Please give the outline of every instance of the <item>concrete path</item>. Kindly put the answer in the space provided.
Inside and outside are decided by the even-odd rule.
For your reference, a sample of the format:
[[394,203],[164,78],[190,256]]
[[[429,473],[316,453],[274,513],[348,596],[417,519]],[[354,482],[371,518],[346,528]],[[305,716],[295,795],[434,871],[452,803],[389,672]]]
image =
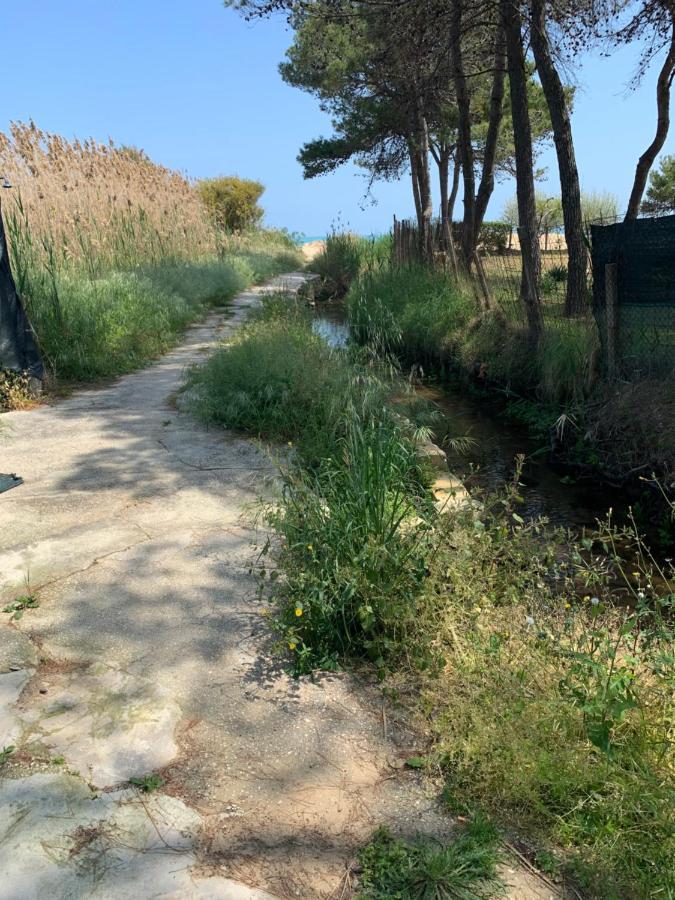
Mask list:
[[[227,311],[218,311],[188,332],[182,344],[154,365],[103,388],[81,391],[59,404],[1,417],[0,470],[20,474],[26,484],[0,496],[0,605],[34,593],[40,604],[14,623],[3,613],[0,628],[0,746],[15,746],[0,773],[0,900],[34,898],[261,898],[266,896],[311,898],[348,896],[350,859],[376,825],[386,822],[403,833],[448,832],[450,825],[415,773],[402,768],[402,760],[415,752],[415,738],[385,712],[375,685],[343,675],[318,680],[291,681],[274,660],[255,579],[256,548],[266,537],[255,530],[253,505],[274,477],[268,455],[253,442],[199,425],[174,402],[186,369],[234,331],[260,297],[261,290],[240,294]],[[550,891],[514,870],[514,897],[549,898]],[[148,794],[129,787],[128,780],[154,774],[163,780],[158,791]],[[297,273],[274,281],[265,289],[297,288],[305,276]]]

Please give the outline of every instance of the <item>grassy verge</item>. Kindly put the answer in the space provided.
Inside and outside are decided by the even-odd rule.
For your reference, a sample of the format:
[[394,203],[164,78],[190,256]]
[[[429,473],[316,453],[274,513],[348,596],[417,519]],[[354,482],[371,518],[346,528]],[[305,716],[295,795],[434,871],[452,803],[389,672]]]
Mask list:
[[130,371],[163,352],[172,345],[185,327],[200,316],[211,305],[225,302],[250,284],[298,266],[299,261],[294,251],[274,235],[254,235],[227,255],[194,260],[166,259],[124,270],[110,270],[92,276],[81,267],[64,267],[52,275],[44,270],[27,278],[24,288],[24,299],[44,357],[53,375],[64,380],[89,380]]
[[401,269],[386,268],[368,272],[353,283],[348,299],[350,318],[359,337],[367,341],[377,334],[394,350],[412,361],[441,369],[446,366],[459,367],[469,372],[480,371],[481,381],[491,381],[511,391],[535,396],[548,403],[573,404],[585,397],[592,385],[590,369],[596,352],[596,337],[593,323],[585,320],[547,320],[542,342],[534,354],[527,341],[525,327],[514,304],[502,303],[498,311],[482,317],[476,316],[476,303],[467,291],[458,288],[444,273],[421,267]]
[[[424,762],[444,776],[447,806],[478,821],[484,814],[527,837],[539,848],[538,862],[550,871],[570,873],[590,896],[613,898],[668,897],[675,891],[673,867],[673,618],[675,580],[672,568],[659,568],[632,529],[620,534],[608,526],[577,544],[541,523],[525,524],[518,513],[518,484],[485,502],[479,519],[471,509],[440,517],[429,500],[424,469],[416,459],[414,431],[385,402],[403,390],[388,368],[367,349],[345,351],[326,348],[300,315],[285,316],[278,302],[191,377],[198,411],[209,420],[295,444],[282,473],[283,491],[270,517],[280,539],[270,550],[276,560],[269,582],[278,634],[297,674],[358,658],[371,660],[386,680],[391,697],[408,706],[429,740]],[[378,861],[391,851],[411,871],[420,871],[428,856],[380,836],[366,866],[365,897],[408,896],[389,863],[378,875]],[[386,870],[400,894],[386,893]],[[637,560],[627,571],[622,558]]]
[[[202,200],[199,190],[183,174],[154,163],[141,149],[91,141],[70,140],[43,131],[31,124],[12,123],[9,135],[0,134],[0,168],[9,186],[2,206],[13,272],[52,378],[87,381],[132,370],[167,349],[188,323],[199,317],[209,305],[226,301],[249,284],[300,266],[301,258],[292,239],[284,232],[258,229],[236,235],[225,231]],[[0,388],[6,402],[16,402],[17,386]]]
[[420,267],[396,269],[385,266],[363,270],[353,282],[346,298],[353,332],[362,343],[376,341],[408,364],[444,376],[458,377],[472,391],[502,395],[505,413],[528,428],[534,438],[555,450],[557,459],[569,465],[575,473],[628,484],[642,526],[667,555],[672,554],[675,533],[669,511],[661,494],[635,476],[656,472],[663,483],[670,485],[675,468],[675,393],[671,379],[608,382],[598,378],[597,365],[599,351],[596,325],[591,318],[565,319],[545,304],[545,327],[538,349],[532,350],[517,304],[502,295],[498,310],[480,316],[476,314],[476,304],[469,291],[457,287],[445,274]]

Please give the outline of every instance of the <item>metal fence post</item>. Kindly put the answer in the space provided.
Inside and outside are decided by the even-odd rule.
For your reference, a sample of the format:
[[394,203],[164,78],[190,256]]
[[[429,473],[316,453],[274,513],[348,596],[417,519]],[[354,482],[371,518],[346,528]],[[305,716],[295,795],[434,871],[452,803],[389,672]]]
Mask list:
[[606,362],[608,374],[613,377],[616,372],[617,362],[618,303],[618,267],[616,263],[607,263],[605,267],[605,302],[606,324]]

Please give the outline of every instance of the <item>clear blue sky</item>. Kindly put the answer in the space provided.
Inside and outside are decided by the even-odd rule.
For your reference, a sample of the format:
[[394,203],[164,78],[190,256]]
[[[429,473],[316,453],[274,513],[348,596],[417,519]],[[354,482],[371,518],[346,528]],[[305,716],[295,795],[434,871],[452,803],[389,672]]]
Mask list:
[[[247,24],[217,0],[65,0],[22,0],[3,4],[2,27],[0,130],[12,120],[34,119],[41,128],[69,136],[92,137],[141,146],[153,159],[197,177],[229,173],[260,179],[268,186],[264,199],[268,223],[313,235],[325,233],[337,219],[363,234],[388,230],[394,212],[401,217],[413,212],[408,183],[378,185],[375,189],[376,206],[363,199],[366,181],[352,166],[322,179],[304,182],[295,156],[301,143],[331,129],[313,98],[283,84],[276,68],[292,38],[282,19]],[[654,86],[657,72],[653,70],[639,92],[626,95],[624,89],[634,67],[634,52],[625,50],[608,59],[587,59],[579,73],[580,85],[573,125],[583,187],[594,190],[610,189],[626,202],[637,157],[651,139],[655,126]],[[512,182],[498,185],[488,214],[498,218],[505,200],[514,193]],[[556,192],[554,155],[551,149],[540,160],[552,174],[546,190]],[[666,150],[675,153],[675,139],[671,134]]]

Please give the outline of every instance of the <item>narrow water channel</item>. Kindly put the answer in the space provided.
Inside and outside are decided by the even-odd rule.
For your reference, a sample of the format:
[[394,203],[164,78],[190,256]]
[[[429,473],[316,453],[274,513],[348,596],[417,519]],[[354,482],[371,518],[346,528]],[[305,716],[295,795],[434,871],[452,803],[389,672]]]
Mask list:
[[[453,450],[448,441],[445,447],[450,469],[464,481],[468,489],[477,487],[488,492],[498,489],[513,478],[516,455],[523,454],[526,459],[521,480],[523,503],[518,513],[527,519],[545,517],[553,524],[580,530],[583,526],[593,527],[598,519],[604,519],[610,507],[621,517],[627,502],[621,491],[600,482],[574,482],[570,477],[550,463],[547,448],[533,441],[524,428],[508,420],[500,413],[498,405],[475,398],[460,390],[435,381],[420,386],[417,391],[438,408],[440,415],[438,434],[458,438],[471,438],[471,446],[461,453]],[[345,321],[345,310],[341,303],[326,303],[316,308],[313,327],[331,346],[346,346],[349,339],[349,328]]]

